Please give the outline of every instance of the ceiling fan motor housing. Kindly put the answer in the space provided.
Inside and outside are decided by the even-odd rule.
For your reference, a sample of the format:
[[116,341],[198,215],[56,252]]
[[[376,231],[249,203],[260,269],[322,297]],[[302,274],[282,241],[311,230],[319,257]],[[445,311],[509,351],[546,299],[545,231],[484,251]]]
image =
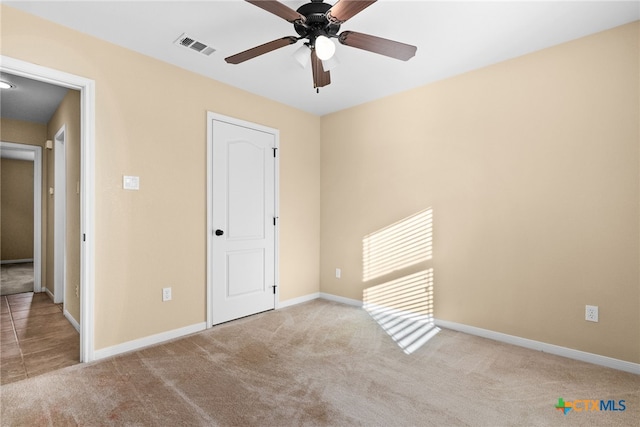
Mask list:
[[309,39],[311,45],[313,45],[316,37],[323,35],[327,37],[336,37],[341,25],[330,22],[326,15],[327,11],[333,7],[329,4],[325,3],[321,0],[312,0],[312,2],[303,5],[296,11],[305,17],[305,23],[294,22],[294,27],[296,31],[301,37]]

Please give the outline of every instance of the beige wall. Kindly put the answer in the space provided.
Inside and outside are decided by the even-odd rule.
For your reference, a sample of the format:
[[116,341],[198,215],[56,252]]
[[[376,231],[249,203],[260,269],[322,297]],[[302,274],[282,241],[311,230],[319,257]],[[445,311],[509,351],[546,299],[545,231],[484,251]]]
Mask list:
[[0,162],[1,202],[1,230],[0,235],[1,257],[2,261],[33,259],[34,255],[33,237],[34,233],[34,218],[33,214],[34,204],[33,184],[34,178],[34,162],[30,161],[2,158]]
[[[47,124],[47,139],[54,141],[58,131],[65,125],[66,161],[66,245],[65,252],[66,262],[65,266],[66,284],[64,301],[66,310],[80,324],[80,296],[79,292],[80,276],[80,135],[80,92],[75,90],[69,90],[61,102],[58,108]],[[55,195],[49,195],[47,191],[47,254],[47,286],[50,291],[54,292],[54,226],[55,210],[54,205]],[[47,180],[49,187],[54,187],[55,179],[55,154],[56,144],[53,150],[46,150]]]
[[[279,129],[281,154],[280,185],[280,283],[281,301],[306,295],[319,289],[319,258],[320,118],[259,97],[176,67],[76,32],[3,5],[1,18],[2,54],[8,56],[93,79],[96,83],[96,171],[95,345],[98,349],[205,321],[206,251],[206,111],[212,111]],[[122,175],[138,175],[141,179],[141,191],[123,191]],[[173,287],[173,301],[166,303],[161,302],[161,288]],[[225,66],[220,58],[212,58],[213,66]]]
[[[324,117],[322,121],[321,252],[321,291],[360,300],[364,289],[432,265],[434,269],[435,314],[437,318],[638,363],[640,357],[639,192],[639,26],[637,22]],[[434,260],[365,282],[362,277],[362,237],[428,207],[434,208]],[[585,304],[600,306],[600,323],[584,321]],[[335,279],[335,267],[342,268],[342,279]]]
[[46,125],[18,120],[4,118],[0,118],[0,139],[4,142],[9,142],[44,147],[44,143],[46,136]]
[[[46,138],[46,125],[42,124],[4,118],[0,120],[0,141],[9,142],[44,147],[44,142]],[[41,279],[43,286],[46,282],[46,223],[46,215],[42,215],[42,231],[43,235],[41,259],[42,263],[42,272]],[[42,176],[42,207],[46,206],[46,197],[44,189],[46,189],[46,172],[43,171]],[[46,150],[42,149],[44,155]],[[43,169],[47,166],[43,164]]]
[[[280,283],[281,301],[321,291],[359,300],[364,289],[428,266],[435,267],[436,317],[447,320],[640,363],[639,219],[638,24],[629,25],[449,79],[399,95],[320,118],[299,111],[76,32],[2,5],[2,54],[96,80],[96,349],[205,321],[206,110],[281,129]],[[434,208],[434,260],[362,283],[362,237],[428,207]],[[121,189],[123,174],[141,176],[141,191],[128,193]],[[584,322],[584,304],[600,305],[600,323]],[[161,303],[161,287],[173,286],[173,302]],[[335,267],[342,268],[342,280],[334,279]],[[225,66],[218,57],[214,66]]]

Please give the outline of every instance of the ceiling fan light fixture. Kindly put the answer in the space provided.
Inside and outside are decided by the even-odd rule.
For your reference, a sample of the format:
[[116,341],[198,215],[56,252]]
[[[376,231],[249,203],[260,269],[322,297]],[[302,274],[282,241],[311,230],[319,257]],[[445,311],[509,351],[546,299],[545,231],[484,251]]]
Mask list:
[[296,60],[300,65],[302,68],[306,68],[310,61],[310,48],[305,44],[302,45],[302,46],[295,51],[293,55]]
[[328,38],[326,36],[320,35],[315,40],[315,47],[316,53],[319,59],[325,61],[330,59],[334,55],[336,48],[335,44]]
[[339,65],[339,61],[337,55],[333,55],[332,57],[327,60],[322,60],[323,67],[325,71],[330,71],[334,69]]
[[[283,37],[246,50],[224,59],[227,63],[238,64],[273,51],[306,39],[305,46],[295,51],[294,56],[299,64],[306,68],[306,63],[311,62],[314,86],[316,90],[331,83],[330,70],[338,64],[335,58],[336,44],[330,38],[337,38],[340,44],[401,60],[406,61],[415,55],[417,47],[392,40],[353,31],[339,31],[342,24],[377,1],[375,0],[337,0],[330,4],[324,0],[311,0],[294,10],[279,0],[244,0],[293,24],[294,29],[299,37],[293,36]],[[310,49],[310,55],[306,49]]]

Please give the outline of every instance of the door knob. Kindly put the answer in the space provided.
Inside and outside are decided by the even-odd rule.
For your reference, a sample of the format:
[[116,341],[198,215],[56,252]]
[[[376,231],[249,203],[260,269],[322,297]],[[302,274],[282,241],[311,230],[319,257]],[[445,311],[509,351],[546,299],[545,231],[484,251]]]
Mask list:
[[222,236],[224,233],[224,231],[220,229],[216,229],[218,230],[215,230],[215,235],[218,236]]

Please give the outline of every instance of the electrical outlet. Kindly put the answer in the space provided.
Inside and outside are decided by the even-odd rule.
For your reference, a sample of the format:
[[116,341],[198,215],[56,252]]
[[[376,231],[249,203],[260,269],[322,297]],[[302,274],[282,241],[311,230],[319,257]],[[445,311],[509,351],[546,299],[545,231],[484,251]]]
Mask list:
[[341,270],[340,268],[336,268],[335,271],[335,277],[339,279],[340,277],[341,279]]
[[171,287],[167,287],[169,288],[163,288],[162,291],[162,300],[163,302],[170,301],[172,298],[172,292]]
[[594,322],[598,322],[598,306],[596,306],[586,305],[585,312],[585,320],[588,321]]

